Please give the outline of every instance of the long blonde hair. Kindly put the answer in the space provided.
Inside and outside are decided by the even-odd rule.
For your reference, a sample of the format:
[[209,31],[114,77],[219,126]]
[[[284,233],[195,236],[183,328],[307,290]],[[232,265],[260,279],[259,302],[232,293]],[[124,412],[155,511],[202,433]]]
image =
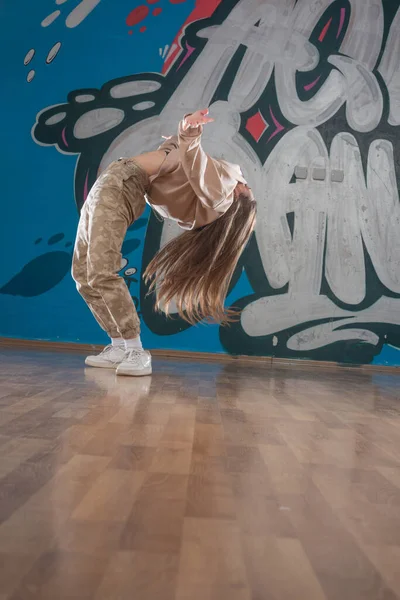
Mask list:
[[164,246],[154,257],[144,273],[144,280],[149,286],[149,293],[156,292],[156,309],[169,316],[171,301],[175,301],[178,313],[181,318],[192,324],[205,319],[220,323],[224,325],[238,318],[238,311],[225,309],[224,303],[232,276],[238,261],[255,227],[256,215],[256,203],[250,190],[239,193],[228,210],[218,219],[202,228],[185,232]]

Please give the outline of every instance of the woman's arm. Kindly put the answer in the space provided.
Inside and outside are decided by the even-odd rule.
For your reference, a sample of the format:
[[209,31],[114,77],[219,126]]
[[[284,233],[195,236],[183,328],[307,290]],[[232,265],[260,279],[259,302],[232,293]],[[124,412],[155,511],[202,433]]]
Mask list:
[[203,125],[214,120],[208,117],[208,110],[206,109],[201,111],[197,111],[191,115],[186,116],[179,125],[179,147],[181,163],[187,177],[196,195],[202,203],[209,208],[215,208],[225,200],[227,194],[231,194],[237,182],[233,180],[222,164],[218,161],[207,155],[201,146],[201,137],[203,129]]
[[174,136],[165,137],[163,143],[159,146],[157,150],[162,150],[166,152],[168,154],[171,150],[175,150],[179,147],[179,143],[178,136],[174,135]]

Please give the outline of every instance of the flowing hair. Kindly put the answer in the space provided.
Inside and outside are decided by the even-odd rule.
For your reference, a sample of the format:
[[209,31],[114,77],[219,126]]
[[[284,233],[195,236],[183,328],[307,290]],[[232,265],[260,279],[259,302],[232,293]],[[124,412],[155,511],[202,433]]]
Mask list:
[[154,257],[144,273],[145,284],[149,285],[149,293],[156,292],[156,309],[169,316],[171,301],[175,301],[178,313],[181,318],[192,324],[205,319],[225,325],[238,319],[238,311],[224,308],[224,303],[236,265],[255,227],[256,215],[256,203],[250,190],[246,193],[239,193],[228,210],[215,221],[201,228],[185,232],[165,245]]

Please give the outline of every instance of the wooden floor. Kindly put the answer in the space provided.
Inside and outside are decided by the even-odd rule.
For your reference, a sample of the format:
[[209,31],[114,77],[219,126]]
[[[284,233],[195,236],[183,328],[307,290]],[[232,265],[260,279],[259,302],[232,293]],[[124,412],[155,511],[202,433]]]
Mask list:
[[153,378],[116,378],[112,371],[84,368],[81,355],[0,349],[0,600],[394,600],[400,597],[400,376],[391,374],[292,369],[155,360]]

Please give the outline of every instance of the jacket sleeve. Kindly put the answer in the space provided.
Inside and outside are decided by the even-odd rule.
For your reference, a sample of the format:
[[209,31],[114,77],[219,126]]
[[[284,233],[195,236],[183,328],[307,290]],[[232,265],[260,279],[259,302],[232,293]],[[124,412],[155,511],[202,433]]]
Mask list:
[[163,142],[158,148],[158,150],[162,150],[167,152],[167,153],[178,148],[179,144],[178,136],[174,135],[167,139],[163,141]]
[[206,154],[201,145],[202,126],[184,129],[184,121],[180,121],[178,134],[180,158],[183,169],[193,190],[200,201],[205,207],[215,209],[224,202],[227,196],[231,196],[236,185],[237,181],[233,179],[221,163]]

